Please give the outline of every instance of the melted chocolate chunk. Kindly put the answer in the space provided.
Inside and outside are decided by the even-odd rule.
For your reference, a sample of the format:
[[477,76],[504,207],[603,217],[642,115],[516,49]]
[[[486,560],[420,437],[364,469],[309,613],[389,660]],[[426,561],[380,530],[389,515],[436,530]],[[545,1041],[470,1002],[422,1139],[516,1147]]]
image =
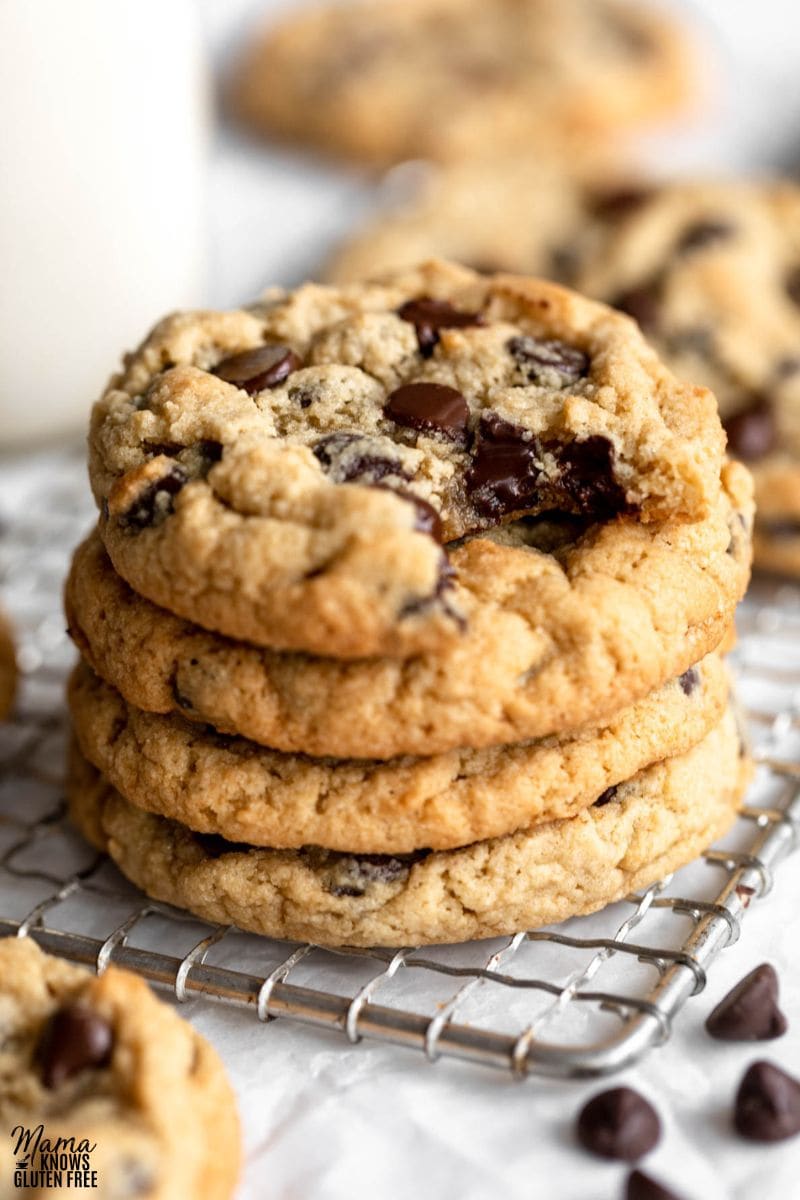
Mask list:
[[508,341],[508,350],[523,369],[529,382],[550,386],[565,387],[587,376],[591,359],[581,350],[560,340],[540,340],[530,336],[517,336]]
[[712,220],[697,221],[687,228],[678,241],[676,248],[677,253],[686,253],[705,248],[714,243],[729,239],[735,232],[735,227],[730,223],[723,220]]
[[37,1049],[37,1057],[44,1086],[49,1089],[54,1089],[76,1074],[88,1068],[98,1068],[107,1065],[110,1060],[114,1040],[111,1026],[107,1020],[84,1003],[77,1002],[66,1005],[57,1011],[46,1025],[41,1035]]
[[421,850],[409,854],[393,856],[373,854],[357,855],[338,855],[331,852],[326,857],[331,876],[326,889],[335,896],[362,897],[370,885],[393,883],[406,878],[413,865],[426,857],[429,851]]
[[[564,445],[555,441],[544,442],[493,413],[487,413],[481,418],[478,443],[471,466],[466,476],[466,487],[478,512],[485,516],[496,518],[545,502],[549,507],[596,515],[610,515],[626,510],[625,493],[613,476],[614,454],[612,443],[599,435]],[[552,456],[559,469],[558,477],[548,479],[539,465],[545,455]]]
[[743,1077],[736,1096],[734,1114],[734,1127],[742,1137],[759,1142],[777,1142],[800,1134],[800,1082],[770,1062],[759,1061],[752,1064]]
[[170,514],[174,508],[174,498],[189,481],[188,473],[179,463],[173,462],[159,479],[155,480],[144,488],[129,509],[118,517],[120,527],[131,529],[144,529],[156,524]]
[[786,278],[785,283],[786,292],[790,299],[800,307],[800,264],[791,269]]
[[576,1129],[578,1140],[584,1148],[601,1157],[629,1161],[635,1161],[651,1150],[660,1139],[660,1123],[657,1113],[645,1098],[631,1088],[617,1087],[594,1096],[580,1112]]
[[267,388],[273,388],[280,384],[301,365],[301,360],[290,347],[278,344],[271,344],[244,351],[224,359],[213,369],[213,373],[220,378],[242,389],[252,396]]
[[593,807],[603,807],[614,801],[617,797],[619,789],[619,785],[613,785],[605,790],[596,800],[593,805]]
[[767,962],[757,967],[739,982],[712,1011],[705,1023],[706,1031],[715,1039],[727,1041],[750,1041],[771,1040],[782,1036],[788,1028],[786,1019],[778,1005],[778,979],[774,968]]
[[695,666],[691,667],[680,676],[678,681],[682,690],[687,697],[693,694],[700,684],[700,674]]
[[619,294],[610,301],[611,305],[630,316],[637,322],[643,331],[652,332],[657,329],[660,318],[659,288],[655,285],[651,284],[630,289]]
[[451,440],[462,442],[466,440],[469,416],[469,407],[462,393],[451,387],[429,382],[416,382],[402,386],[389,394],[383,413],[396,424],[426,433],[439,433]]
[[485,325],[485,317],[479,312],[463,312],[456,309],[447,301],[423,297],[405,302],[396,312],[399,317],[415,326],[419,350],[423,357],[430,357],[440,337],[440,330],[444,328],[459,328]]
[[443,527],[440,515],[434,507],[426,501],[405,489],[388,487],[384,484],[376,484],[375,486],[392,492],[413,505],[416,511],[415,529],[430,536],[436,541],[441,543],[443,539]]
[[381,444],[377,442],[375,452],[370,447],[375,442],[366,435],[349,432],[337,432],[328,435],[319,440],[313,448],[313,453],[328,474],[338,483],[355,481],[367,483],[376,483],[389,476],[407,480],[411,477],[399,461],[386,457]]
[[247,853],[253,849],[252,845],[231,842],[217,834],[195,832],[193,836],[194,840],[202,849],[207,856],[213,859],[217,859],[227,854],[240,853]]
[[628,1178],[626,1185],[625,1200],[681,1200],[678,1196],[639,1170],[634,1170]]
[[776,440],[776,431],[774,419],[770,403],[764,397],[755,396],[749,405],[722,422],[728,437],[728,447],[731,453],[746,462],[755,460],[767,454],[774,448]]

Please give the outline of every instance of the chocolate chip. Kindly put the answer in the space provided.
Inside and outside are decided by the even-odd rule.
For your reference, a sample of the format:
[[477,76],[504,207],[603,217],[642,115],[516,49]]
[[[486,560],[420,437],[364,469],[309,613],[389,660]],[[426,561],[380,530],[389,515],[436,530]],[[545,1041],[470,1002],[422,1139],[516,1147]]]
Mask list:
[[362,897],[371,884],[384,884],[393,883],[406,877],[414,864],[425,858],[429,852],[424,849],[410,854],[393,856],[375,854],[355,855],[328,855],[328,865],[332,872],[330,883],[327,889],[334,896]]
[[536,467],[538,445],[535,439],[524,436],[524,431],[490,412],[482,417],[479,426],[479,439],[471,465],[466,475],[466,487],[477,510],[487,516],[496,518],[532,505],[537,496],[541,472]]
[[549,443],[545,443],[545,449],[553,453],[557,460],[561,471],[560,487],[577,508],[578,513],[591,513],[600,516],[608,516],[628,510],[625,492],[615,479],[614,472],[615,451],[612,442],[600,435],[593,435],[581,441],[576,440],[563,447]]
[[658,1142],[660,1135],[660,1122],[657,1114],[647,1100],[634,1090],[627,1087],[619,1087],[597,1094],[586,1104],[579,1115],[577,1125],[577,1137],[583,1147],[600,1157],[630,1161],[635,1161],[651,1150]]
[[443,539],[443,527],[440,515],[434,507],[423,499],[404,489],[388,487],[382,484],[377,484],[376,486],[392,492],[413,505],[416,511],[415,529],[430,536],[436,541],[441,543]]
[[406,480],[410,479],[410,475],[402,466],[399,460],[387,457],[383,452],[383,443],[362,434],[347,432],[337,432],[328,435],[319,440],[313,448],[313,453],[325,470],[337,483],[354,481],[375,483],[389,476]]
[[142,529],[155,525],[174,510],[174,498],[189,481],[188,473],[178,462],[172,462],[162,475],[144,488],[130,508],[119,516],[119,524],[121,528]]
[[37,1049],[37,1058],[41,1071],[44,1087],[54,1089],[79,1072],[90,1067],[98,1068],[107,1065],[110,1059],[113,1045],[113,1031],[108,1021],[86,1004],[75,1002],[64,1006],[55,1013],[43,1030]]
[[228,854],[239,853],[247,853],[253,849],[252,845],[231,842],[217,834],[195,832],[193,836],[195,841],[209,858],[217,859]]
[[399,317],[415,326],[419,349],[423,357],[430,357],[440,337],[440,330],[444,328],[459,328],[485,325],[485,318],[479,312],[463,312],[456,309],[447,301],[423,297],[405,302],[396,312]]
[[454,441],[465,441],[469,417],[469,407],[462,393],[451,387],[429,382],[418,382],[404,385],[389,394],[383,413],[396,424],[423,432],[439,433]]
[[[480,419],[478,443],[465,481],[467,490],[477,510],[483,515],[495,518],[548,501],[550,507],[597,515],[609,515],[626,509],[625,493],[614,477],[614,451],[610,441],[598,435],[564,445],[553,441],[544,442],[493,413],[487,413]],[[558,466],[558,474],[548,479],[540,465],[544,455],[551,457]]]
[[291,348],[278,344],[269,344],[233,355],[223,360],[213,369],[213,373],[220,378],[242,389],[252,396],[267,388],[278,386],[292,373],[300,367],[301,361]]
[[713,331],[707,327],[691,327],[671,332],[664,338],[669,355],[686,354],[693,354],[706,359],[712,359],[714,355],[714,342]]
[[755,396],[748,405],[723,422],[728,438],[728,449],[737,457],[745,461],[753,461],[765,455],[774,448],[776,439],[776,430],[771,407],[765,397]]
[[785,280],[785,286],[787,294],[794,303],[800,306],[800,264],[791,269]]
[[676,248],[677,253],[686,253],[705,248],[713,243],[726,240],[734,235],[735,227],[731,224],[723,220],[705,220],[696,222],[687,228],[678,241]]
[[589,199],[589,208],[592,215],[604,219],[615,220],[628,215],[639,208],[655,195],[654,189],[641,186],[627,186],[608,191],[597,193]]
[[778,361],[775,367],[775,378],[779,382],[789,379],[800,371],[800,357],[796,356],[788,356]]
[[558,340],[540,340],[530,336],[517,336],[508,341],[508,350],[523,369],[529,382],[561,388],[575,383],[589,373],[590,358],[578,348]]
[[695,666],[691,667],[680,676],[678,681],[682,690],[687,697],[693,694],[700,684],[700,674]]
[[610,301],[611,305],[630,316],[637,322],[642,330],[652,332],[658,327],[660,316],[660,304],[657,286],[651,284],[633,288],[618,294],[615,298]]
[[775,1039],[783,1035],[787,1028],[786,1018],[778,1006],[778,979],[774,968],[767,962],[757,967],[739,982],[712,1011],[705,1023],[706,1030],[715,1039],[729,1041],[755,1041]]
[[626,1185],[625,1200],[679,1200],[678,1196],[639,1170],[635,1170],[629,1175]]
[[613,785],[605,790],[596,800],[593,805],[593,807],[603,807],[615,800],[617,796],[619,788],[618,785]]
[[734,1125],[738,1133],[749,1140],[761,1142],[773,1142],[787,1139],[800,1133],[800,1082],[768,1061],[757,1061],[748,1068],[741,1082],[736,1096],[734,1114]]
[[774,519],[759,519],[759,525],[760,529],[771,537],[779,539],[786,538],[794,538],[800,536],[800,519],[794,518],[786,518],[780,519],[776,518]]

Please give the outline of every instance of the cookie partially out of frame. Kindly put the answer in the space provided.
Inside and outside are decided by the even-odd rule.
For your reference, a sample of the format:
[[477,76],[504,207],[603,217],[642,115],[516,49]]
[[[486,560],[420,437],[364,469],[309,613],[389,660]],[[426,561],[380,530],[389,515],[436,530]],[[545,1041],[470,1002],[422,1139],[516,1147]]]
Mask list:
[[[94,408],[90,441],[90,475],[101,512],[100,532],[116,569],[141,595],[203,626],[256,644],[344,657],[405,656],[463,640],[473,616],[448,544],[524,514],[554,511],[605,521],[623,513],[642,522],[703,519],[718,500],[723,437],[712,395],[669,376],[630,321],[555,285],[511,276],[488,277],[437,261],[378,283],[331,288],[311,284],[267,299],[247,311],[175,314],[155,328]],[[521,582],[519,553],[512,547],[496,549],[496,569]]]
[[326,153],[382,164],[409,158],[464,160],[481,158],[501,147],[511,153],[534,154],[546,148],[567,153],[674,110],[688,98],[690,73],[684,36],[670,20],[648,7],[605,0],[358,0],[348,3],[311,6],[255,37],[232,70],[228,94],[233,114],[258,133],[316,147]]
[[723,497],[706,521],[645,526],[636,521],[610,522],[585,529],[557,522],[520,522],[488,537],[470,539],[452,554],[471,613],[467,633],[444,651],[405,659],[378,658],[354,662],[271,652],[205,632],[142,599],[115,575],[95,534],[78,549],[66,589],[69,629],[87,661],[134,706],[151,712],[176,713],[279,750],[334,757],[389,758],[402,754],[429,755],[460,747],[510,743],[594,725],[684,672],[724,639],[749,578],[752,486],[746,468],[734,463],[723,470]]
[[222,736],[179,718],[145,713],[131,705],[82,663],[73,673],[68,691],[73,727],[83,754],[135,806],[176,820],[198,832],[218,834],[228,841],[291,849],[313,844],[336,850],[401,854],[421,848],[444,849],[510,833],[522,827],[577,814],[601,795],[654,762],[687,751],[718,725],[728,701],[728,676],[719,656],[715,653],[603,725],[572,735],[482,750],[458,750],[427,758],[403,758],[390,761],[317,759],[269,750],[241,738]]
[[[3,1131],[0,1157],[4,1194],[69,1195],[71,1190],[122,1200],[185,1200],[189,1196],[226,1200],[233,1195],[240,1165],[240,1140],[235,1098],[218,1056],[208,1043],[171,1009],[157,999],[142,979],[111,965],[100,977],[44,953],[27,937],[0,940],[0,1119]],[[59,1138],[72,1139],[68,1169],[57,1156],[63,1187],[46,1183],[53,1163],[36,1153],[37,1127],[53,1147]],[[28,1172],[12,1189],[16,1171]],[[41,1170],[40,1187],[32,1181]]]
[[123,873],[153,898],[180,906],[200,917],[275,937],[333,945],[411,945],[497,936],[552,923],[603,907],[691,861],[732,825],[750,774],[730,712],[704,740],[686,754],[649,768],[576,816],[459,849],[403,856],[351,855],[311,848],[296,851],[256,849],[188,831],[184,826],[131,806],[76,752],[69,798],[73,820],[90,840],[107,851]]

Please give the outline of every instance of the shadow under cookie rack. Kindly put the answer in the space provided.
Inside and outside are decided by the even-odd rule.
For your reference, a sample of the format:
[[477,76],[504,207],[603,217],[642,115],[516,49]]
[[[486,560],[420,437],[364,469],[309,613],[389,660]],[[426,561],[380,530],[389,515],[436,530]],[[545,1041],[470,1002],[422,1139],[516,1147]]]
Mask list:
[[86,848],[65,822],[61,783],[64,742],[62,687],[72,655],[60,610],[60,593],[70,551],[93,519],[78,453],[41,455],[10,467],[0,483],[0,591],[16,625],[23,682],[14,722],[0,728],[0,936],[28,933],[47,950],[101,970],[113,961],[184,998],[195,995],[252,1008],[254,1020],[289,1019],[337,1031],[352,1043],[366,1037],[409,1047],[432,1060],[448,1056],[513,1071],[567,1077],[608,1074],[629,1064],[668,1038],[673,1021],[688,999],[701,991],[718,954],[737,939],[748,908],[771,891],[775,867],[795,845],[800,824],[800,588],[760,580],[740,611],[737,663],[740,699],[760,769],[741,818],[724,842],[675,875],[601,912],[546,930],[461,946],[337,952],[256,937],[231,928],[208,926],[165,905],[152,903],[125,881],[108,861]]

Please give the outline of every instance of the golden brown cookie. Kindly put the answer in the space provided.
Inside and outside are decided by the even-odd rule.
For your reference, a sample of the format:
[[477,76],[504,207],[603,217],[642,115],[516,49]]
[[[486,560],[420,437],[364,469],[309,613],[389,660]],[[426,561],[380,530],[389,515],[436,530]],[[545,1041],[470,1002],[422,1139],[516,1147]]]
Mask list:
[[[737,464],[725,467],[723,499],[706,521],[645,526],[634,520],[585,528],[562,522],[522,522],[487,537],[470,539],[452,555],[469,602],[470,622],[465,635],[443,651],[402,660],[385,658],[353,662],[272,652],[207,633],[140,598],[114,574],[95,535],[78,550],[67,586],[66,604],[70,631],[87,661],[132,704],[149,712],[174,712],[280,750],[335,757],[389,758],[402,754],[430,755],[462,746],[478,747],[542,737],[605,719],[688,669],[722,641],[749,578],[752,486],[746,469]],[[515,539],[513,573],[505,549]]]
[[[216,1051],[137,977],[112,965],[100,977],[43,953],[30,938],[6,938],[0,941],[0,1114],[4,1135],[0,1149],[3,1194],[68,1195],[70,1188],[107,1197],[140,1197],[144,1200],[185,1200],[189,1196],[226,1200],[233,1195],[240,1165],[240,1135],[234,1095]],[[39,1125],[44,1139],[54,1145],[59,1137],[74,1140],[69,1167],[62,1170],[62,1187],[34,1186],[35,1172],[49,1170],[36,1148]],[[28,1172],[8,1191],[17,1170]]]
[[732,825],[750,774],[731,713],[703,741],[686,754],[650,767],[577,816],[455,850],[399,856],[341,854],[312,847],[297,851],[260,849],[229,843],[213,835],[194,834],[176,822],[148,814],[124,801],[76,751],[70,793],[71,814],[81,831],[109,854],[126,876],[154,898],[180,906],[206,919],[277,937],[329,945],[415,945],[509,934],[600,909],[692,860]]
[[729,678],[718,654],[713,654],[604,724],[577,734],[481,750],[457,750],[428,758],[402,758],[389,761],[320,759],[268,750],[242,738],[225,737],[174,716],[159,716],[137,710],[81,663],[72,674],[68,694],[74,730],[83,754],[129,802],[148,811],[177,820],[197,832],[219,834],[228,841],[291,849],[311,844],[342,851],[405,853],[421,848],[446,849],[501,835],[541,822],[575,815],[602,794],[656,761],[688,751],[718,724],[728,703]]
[[[473,619],[449,543],[526,514],[555,511],[604,521],[622,513],[648,523],[661,519],[702,519],[718,501],[723,436],[711,393],[675,381],[660,365],[632,322],[555,285],[511,276],[488,277],[435,261],[378,283],[332,288],[310,284],[235,313],[179,313],[157,326],[94,408],[90,441],[91,478],[101,512],[100,531],[116,569],[141,595],[205,627],[261,645],[350,658],[379,654],[400,657],[462,641]],[[516,586],[523,557],[512,547],[496,547],[494,568]]]
[[654,9],[610,0],[360,0],[348,3],[310,6],[255,38],[231,71],[230,104],[234,114],[260,134],[279,137],[358,160],[381,164],[409,158],[464,160],[483,157],[497,149],[530,154],[545,149],[572,153],[682,105],[690,89],[686,46],[678,27]]

